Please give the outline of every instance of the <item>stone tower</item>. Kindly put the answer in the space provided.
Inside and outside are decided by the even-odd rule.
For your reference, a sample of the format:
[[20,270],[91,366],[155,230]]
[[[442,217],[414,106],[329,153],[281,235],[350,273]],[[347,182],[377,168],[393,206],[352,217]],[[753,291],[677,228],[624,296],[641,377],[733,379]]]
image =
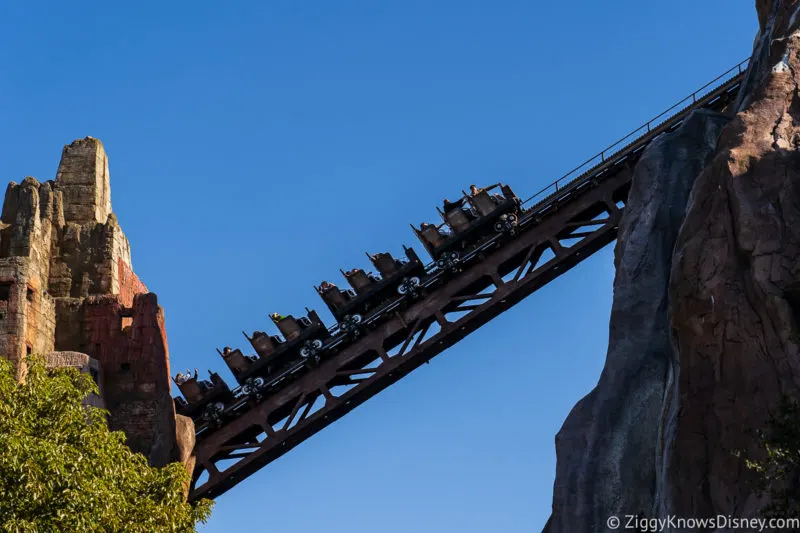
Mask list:
[[124,430],[132,449],[144,453],[153,465],[162,465],[175,460],[187,460],[193,444],[191,421],[175,414],[171,396],[168,350],[163,311],[152,294],[132,271],[129,243],[112,212],[108,160],[102,142],[87,136],[64,147],[55,180],[41,183],[30,176],[19,184],[11,182],[7,189],[0,218],[0,353],[14,362],[21,376],[24,372],[24,357],[31,353],[45,355],[49,364],[79,366],[92,373],[100,386],[112,429]]

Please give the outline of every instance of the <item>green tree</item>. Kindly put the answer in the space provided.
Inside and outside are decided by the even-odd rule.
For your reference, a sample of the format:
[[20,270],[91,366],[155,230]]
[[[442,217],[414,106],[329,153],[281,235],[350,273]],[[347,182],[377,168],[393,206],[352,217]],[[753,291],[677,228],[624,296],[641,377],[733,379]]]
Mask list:
[[757,432],[761,448],[765,451],[765,459],[758,461],[747,460],[747,467],[759,473],[761,494],[769,492],[771,503],[763,512],[764,517],[772,518],[800,517],[800,405],[788,398],[784,398],[772,418],[766,430]]
[[103,410],[83,405],[82,401],[91,393],[97,393],[97,388],[90,377],[73,369],[47,369],[40,360],[31,358],[25,383],[17,383],[12,365],[0,357],[0,532],[29,533],[99,532],[108,533],[193,533],[198,522],[205,523],[210,514],[211,502],[185,503],[185,492],[190,476],[182,464],[175,463],[163,468],[151,468],[142,454],[134,453],[126,446],[124,433],[109,431]]

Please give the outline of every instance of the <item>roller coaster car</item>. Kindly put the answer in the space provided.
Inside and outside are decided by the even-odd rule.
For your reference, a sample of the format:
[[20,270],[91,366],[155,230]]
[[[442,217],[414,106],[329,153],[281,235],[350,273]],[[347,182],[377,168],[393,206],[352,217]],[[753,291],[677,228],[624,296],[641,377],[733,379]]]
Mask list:
[[441,214],[445,222],[454,232],[459,233],[467,230],[472,222],[477,218],[470,208],[465,197],[456,202],[450,203],[445,203],[444,211]]
[[369,259],[380,274],[380,278],[367,274],[361,268],[342,273],[354,290],[342,290],[331,284],[325,283],[315,288],[335,318],[340,322],[347,316],[362,316],[386,302],[404,294],[419,285],[421,276],[425,275],[425,268],[413,249],[404,247],[407,262],[393,258],[389,253],[368,254]]
[[[276,322],[278,328],[286,340],[282,342],[279,336],[270,336],[263,332],[257,331],[250,337],[245,335],[259,356],[246,362],[234,374],[238,383],[243,384],[251,377],[261,377],[269,381],[274,372],[295,361],[299,361],[315,354],[323,345],[323,340],[330,336],[327,328],[322,322],[315,311],[310,310],[307,317],[300,317],[296,319],[292,316],[287,316]],[[229,362],[229,367],[233,368]]]
[[[247,371],[254,362],[258,361],[258,357],[253,355],[246,355],[242,353],[240,349],[235,349],[231,350],[229,347],[225,347],[222,351],[217,350],[235,377],[242,373]],[[266,336],[265,332],[254,332],[254,337],[258,334]]]
[[215,404],[227,405],[233,400],[234,396],[232,392],[224,381],[217,373],[209,372],[211,380],[199,380],[194,376],[182,382],[175,381],[184,398],[178,397],[174,398],[177,413],[196,420],[204,414],[208,406]]
[[348,272],[342,272],[349,285],[351,286],[357,295],[363,294],[369,292],[374,284],[382,280],[371,273],[367,273],[362,269],[355,268]]
[[243,332],[243,333],[255,350],[259,358],[266,358],[272,355],[285,341],[278,335],[273,335],[271,336],[262,331],[254,331],[252,338]]
[[[424,225],[419,229],[412,226],[416,235],[423,244],[430,255],[437,260],[450,255],[454,252],[458,254],[463,253],[496,233],[508,230],[512,231],[518,221],[520,201],[509,186],[498,183],[484,189],[480,189],[472,195],[466,195],[456,202],[446,203],[444,211],[440,213],[445,222],[452,230],[451,234],[442,231],[442,226]],[[490,194],[490,191],[499,187],[502,194]]]

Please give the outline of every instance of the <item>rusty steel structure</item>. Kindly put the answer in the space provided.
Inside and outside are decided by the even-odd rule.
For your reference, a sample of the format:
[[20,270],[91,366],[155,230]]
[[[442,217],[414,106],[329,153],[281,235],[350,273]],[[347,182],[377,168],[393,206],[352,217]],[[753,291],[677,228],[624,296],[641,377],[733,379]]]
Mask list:
[[675,130],[692,111],[701,108],[723,111],[735,100],[743,77],[744,62],[585,163],[522,204],[515,231],[496,234],[472,250],[456,264],[441,268],[441,261],[428,265],[418,298],[403,306],[387,306],[382,322],[355,338],[340,327],[332,328],[325,345],[330,354],[282,388],[263,395],[243,394],[246,385],[229,393],[233,400],[211,421],[197,424],[196,463],[189,499],[215,498],[449,347],[614,240],[625,205],[635,165],[645,148],[658,136]]

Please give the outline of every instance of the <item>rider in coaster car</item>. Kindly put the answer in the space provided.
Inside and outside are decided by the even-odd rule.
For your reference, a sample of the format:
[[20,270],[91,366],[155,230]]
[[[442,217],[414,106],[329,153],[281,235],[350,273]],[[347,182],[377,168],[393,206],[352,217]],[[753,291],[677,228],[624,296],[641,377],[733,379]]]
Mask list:
[[194,376],[191,375],[191,371],[187,369],[185,374],[180,372],[176,375],[175,380],[176,384],[180,386],[181,385],[192,379],[197,379],[198,372],[196,368],[194,372]]

